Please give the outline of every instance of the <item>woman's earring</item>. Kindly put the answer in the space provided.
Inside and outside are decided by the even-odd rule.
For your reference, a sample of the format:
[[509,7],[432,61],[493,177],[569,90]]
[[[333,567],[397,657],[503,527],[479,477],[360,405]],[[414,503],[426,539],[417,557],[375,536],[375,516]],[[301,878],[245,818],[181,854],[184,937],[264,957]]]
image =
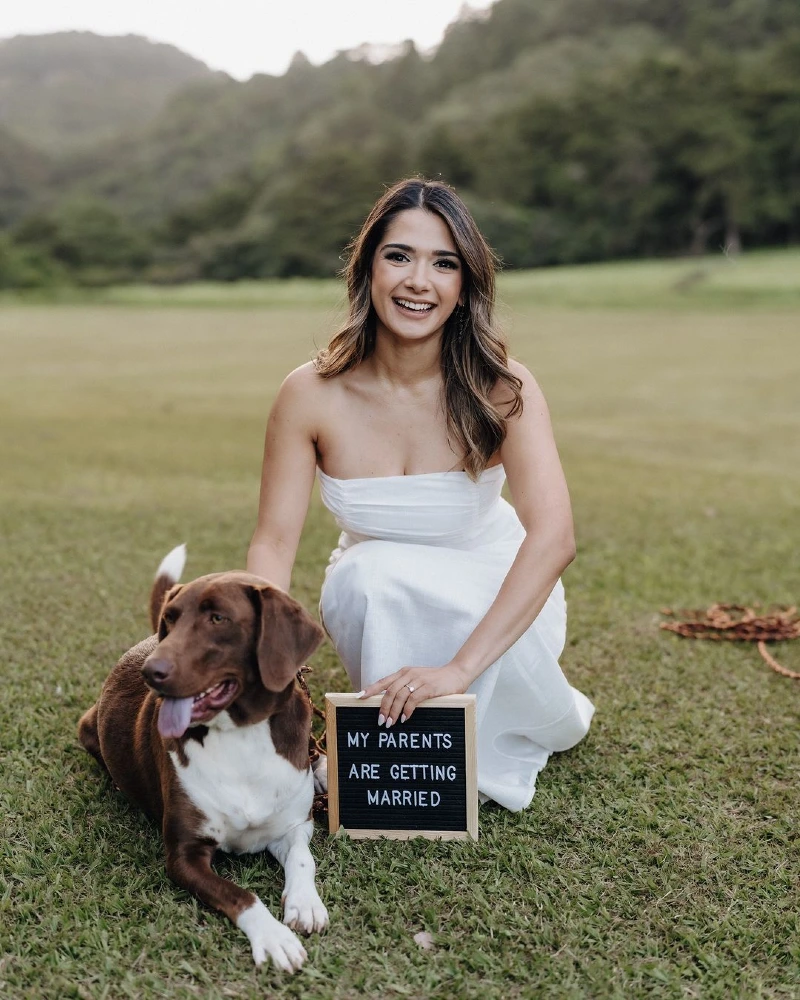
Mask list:
[[459,308],[457,336],[460,342],[462,340],[469,326],[469,312],[466,306],[461,305]]

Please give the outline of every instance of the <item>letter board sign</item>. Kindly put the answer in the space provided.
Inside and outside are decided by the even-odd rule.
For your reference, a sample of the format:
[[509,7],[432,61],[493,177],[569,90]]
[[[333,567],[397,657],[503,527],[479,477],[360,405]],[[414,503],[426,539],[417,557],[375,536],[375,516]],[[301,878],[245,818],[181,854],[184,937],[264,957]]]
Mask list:
[[478,839],[478,811],[475,704],[475,695],[444,696],[420,703],[407,723],[397,723],[388,729],[377,726],[381,696],[360,700],[355,694],[326,694],[329,829],[332,834],[343,828],[353,838],[386,837],[400,840],[420,836],[429,838]]

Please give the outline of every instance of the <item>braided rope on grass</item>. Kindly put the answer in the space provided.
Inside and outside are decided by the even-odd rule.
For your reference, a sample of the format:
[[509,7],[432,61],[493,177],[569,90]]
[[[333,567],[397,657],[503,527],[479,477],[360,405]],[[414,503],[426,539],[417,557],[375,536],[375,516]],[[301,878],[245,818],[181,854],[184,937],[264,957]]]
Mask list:
[[669,608],[661,608],[661,614],[669,616],[679,615],[685,620],[660,623],[660,628],[687,638],[756,642],[762,658],[776,673],[791,679],[800,680],[800,673],[788,669],[780,665],[768,651],[766,643],[792,640],[800,638],[800,617],[795,606],[788,607],[780,606],[768,609],[766,613],[758,614],[754,608],[742,605],[717,603],[705,610],[683,610],[676,612]]

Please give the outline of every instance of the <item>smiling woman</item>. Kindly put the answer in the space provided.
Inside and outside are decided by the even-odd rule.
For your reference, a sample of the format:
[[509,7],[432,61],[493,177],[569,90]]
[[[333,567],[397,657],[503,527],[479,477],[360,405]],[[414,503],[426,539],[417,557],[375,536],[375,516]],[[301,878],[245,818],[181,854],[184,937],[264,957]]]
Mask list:
[[[380,247],[373,263],[371,285],[372,306],[385,331],[390,331],[393,323],[409,320],[417,323],[446,320],[458,306],[463,308],[462,273],[458,255],[448,228],[439,217],[420,209],[410,209],[394,219],[385,234],[385,243]],[[432,249],[448,245],[453,249]]]
[[[326,379],[352,372],[376,350],[392,356],[391,364],[405,368],[405,348],[424,339],[428,346],[420,380],[412,374],[410,382],[420,384],[431,374],[434,390],[442,389],[444,400],[443,453],[427,465],[435,469],[462,467],[476,476],[493,458],[505,434],[505,420],[521,411],[521,379],[508,367],[506,347],[493,319],[496,259],[460,198],[444,184],[411,180],[396,185],[377,203],[351,247],[346,275],[350,308],[348,320],[315,362],[317,372]],[[426,427],[418,446],[423,453],[432,443]],[[403,319],[421,320],[419,326],[402,326]],[[332,457],[325,465],[339,465],[338,459]],[[419,471],[404,466],[403,473]],[[343,470],[345,478],[357,474]]]
[[[513,810],[530,803],[538,773],[552,751],[568,749],[586,734],[594,709],[588,699],[568,684],[557,661],[565,641],[566,612],[560,574],[575,555],[570,503],[543,396],[528,370],[510,359],[494,320],[495,259],[460,197],[445,184],[413,179],[396,184],[376,204],[350,249],[346,275],[350,307],[348,319],[315,361],[290,374],[281,388],[267,426],[258,521],[248,556],[248,569],[287,589],[315,475],[342,532],[327,571],[319,604],[324,624],[354,684],[368,695],[383,693],[379,724],[402,725],[424,699],[469,691],[477,695],[479,791]],[[499,496],[506,476],[515,507]]]

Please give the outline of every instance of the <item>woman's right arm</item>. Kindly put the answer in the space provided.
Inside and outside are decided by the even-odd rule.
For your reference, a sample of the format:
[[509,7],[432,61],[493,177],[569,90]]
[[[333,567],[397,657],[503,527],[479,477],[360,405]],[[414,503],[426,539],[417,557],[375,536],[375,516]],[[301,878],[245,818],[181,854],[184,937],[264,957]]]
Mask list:
[[284,590],[289,590],[292,569],[313,486],[316,466],[316,435],[315,416],[319,377],[310,363],[291,373],[282,384],[269,416],[266,432],[257,523],[247,555],[247,571],[268,580]]

